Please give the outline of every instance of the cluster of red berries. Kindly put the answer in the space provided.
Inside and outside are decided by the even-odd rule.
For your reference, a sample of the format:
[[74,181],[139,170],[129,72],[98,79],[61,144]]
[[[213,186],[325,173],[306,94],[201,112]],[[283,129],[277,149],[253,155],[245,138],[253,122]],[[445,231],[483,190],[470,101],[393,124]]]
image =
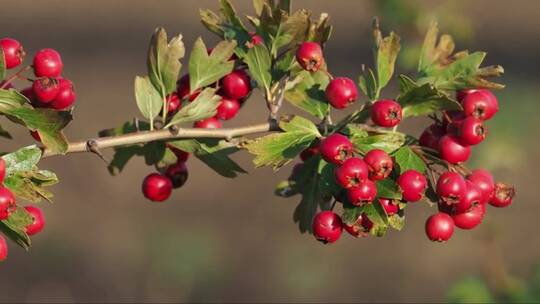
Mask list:
[[[13,194],[9,189],[1,185],[0,188],[0,220],[7,220],[17,208],[15,196]],[[29,213],[32,218],[32,223],[25,227],[26,233],[31,236],[36,234],[42,231],[45,225],[45,220],[41,209],[33,206],[25,206],[24,209]],[[5,238],[0,234],[0,261],[7,259],[8,249]],[[6,174],[6,164],[4,159],[0,158],[0,184],[3,184]]]

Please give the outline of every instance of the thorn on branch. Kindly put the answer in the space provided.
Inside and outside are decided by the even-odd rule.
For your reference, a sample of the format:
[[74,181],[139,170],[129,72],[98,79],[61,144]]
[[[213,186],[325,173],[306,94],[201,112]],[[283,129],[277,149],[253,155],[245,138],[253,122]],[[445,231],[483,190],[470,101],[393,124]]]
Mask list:
[[99,149],[97,141],[95,139],[91,139],[87,141],[86,146],[87,151],[91,152],[95,154],[108,165],[109,163],[109,162],[101,152]]

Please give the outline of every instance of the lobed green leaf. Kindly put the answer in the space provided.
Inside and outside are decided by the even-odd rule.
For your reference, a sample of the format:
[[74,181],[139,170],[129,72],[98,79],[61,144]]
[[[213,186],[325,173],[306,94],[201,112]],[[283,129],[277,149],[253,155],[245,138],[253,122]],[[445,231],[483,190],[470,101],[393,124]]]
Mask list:
[[153,129],[153,119],[158,116],[161,110],[163,105],[164,99],[158,91],[154,86],[148,77],[144,77],[136,76],[135,81],[135,95],[137,104],[139,109],[144,117],[150,121],[150,129]]
[[272,83],[272,60],[269,51],[265,45],[255,45],[247,51],[247,53],[244,59],[245,63],[247,64],[251,75],[257,82],[260,87],[264,88],[266,92],[268,92]]
[[330,109],[330,106],[326,99],[325,90],[330,81],[330,80],[327,74],[321,71],[313,73],[306,71],[301,71],[296,77],[286,91],[284,95],[285,99],[294,106],[307,112],[312,115],[322,119],[327,115]]
[[172,38],[170,42],[168,42],[166,31],[162,28],[157,28],[152,37],[148,52],[147,65],[149,78],[156,89],[160,94],[163,99],[169,94],[176,90],[176,82],[177,82],[181,67],[181,63],[180,60],[185,56],[185,50],[181,35]]
[[408,146],[402,147],[393,154],[395,160],[400,170],[400,174],[408,170],[415,170],[421,173],[425,173],[427,169],[424,161]]
[[200,93],[194,101],[189,103],[183,107],[172,117],[170,121],[166,126],[167,127],[178,124],[188,122],[192,122],[202,120],[216,115],[217,108],[220,103],[220,96],[216,95],[214,88],[206,88]]
[[189,62],[190,86],[190,92],[195,92],[196,90],[212,84],[228,74],[234,69],[234,61],[230,61],[229,59],[232,55],[236,46],[236,41],[220,41],[209,56],[206,45],[200,37],[195,43],[190,55]]

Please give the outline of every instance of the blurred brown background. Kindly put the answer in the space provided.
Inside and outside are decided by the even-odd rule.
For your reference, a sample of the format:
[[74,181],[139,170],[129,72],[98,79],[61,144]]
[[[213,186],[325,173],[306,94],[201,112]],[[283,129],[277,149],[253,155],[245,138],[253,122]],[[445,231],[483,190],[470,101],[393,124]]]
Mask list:
[[[9,302],[157,302],[174,301],[359,302],[424,302],[443,301],[448,285],[464,276],[481,273],[494,254],[485,247],[485,235],[493,235],[511,274],[527,276],[540,257],[536,196],[539,143],[537,122],[538,80],[540,19],[536,17],[540,6],[538,1],[408,1],[406,6],[385,6],[386,1],[294,1],[294,8],[304,7],[330,13],[336,30],[326,50],[327,61],[333,73],[356,78],[362,63],[371,63],[370,22],[374,15],[380,15],[384,30],[395,29],[404,42],[418,42],[428,18],[438,18],[443,31],[456,35],[460,48],[489,51],[487,62],[502,64],[508,73],[502,79],[509,87],[498,94],[502,111],[489,125],[492,135],[476,152],[472,165],[492,169],[498,178],[516,184],[519,193],[514,205],[506,209],[489,209],[484,225],[472,232],[457,231],[450,242],[442,245],[429,242],[424,235],[423,222],[434,210],[420,203],[409,209],[405,231],[389,233],[385,238],[354,239],[344,234],[341,241],[332,246],[323,246],[307,235],[301,235],[292,221],[292,213],[300,197],[284,199],[273,196],[273,185],[287,177],[290,166],[275,174],[269,169],[253,170],[248,155],[238,155],[237,160],[251,172],[234,180],[221,178],[195,159],[189,160],[190,177],[187,185],[176,191],[168,202],[160,205],[147,202],[140,192],[140,182],[151,170],[139,159],[131,162],[119,177],[110,177],[103,162],[94,155],[83,154],[44,160],[40,166],[55,171],[62,183],[55,187],[55,205],[43,205],[47,220],[46,230],[33,239],[32,251],[28,254],[11,243],[9,260],[0,266],[0,301]],[[187,47],[201,34],[210,46],[217,40],[198,23],[198,8],[217,8],[217,0],[152,1],[0,1],[0,36],[19,38],[30,55],[40,48],[51,47],[60,51],[65,62],[65,76],[74,80],[79,96],[75,110],[75,119],[66,132],[71,140],[94,137],[100,129],[119,125],[138,115],[133,96],[133,77],[145,73],[145,55],[149,38],[155,26],[164,26],[170,35],[183,33]],[[256,95],[228,127],[263,120],[266,116],[262,100]],[[18,139],[3,142],[3,151],[33,143],[26,131],[3,123]],[[406,131],[419,132],[426,121],[414,120],[405,125]],[[237,10],[252,14],[251,1],[236,0]],[[405,69],[410,64],[405,57],[401,63]]]

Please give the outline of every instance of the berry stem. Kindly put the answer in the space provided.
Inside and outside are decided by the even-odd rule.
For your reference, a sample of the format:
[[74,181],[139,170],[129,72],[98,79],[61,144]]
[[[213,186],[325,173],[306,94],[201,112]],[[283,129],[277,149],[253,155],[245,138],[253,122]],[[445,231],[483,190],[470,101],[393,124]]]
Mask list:
[[30,67],[32,66],[25,66],[19,70],[14,74],[5,80],[1,87],[0,88],[0,89],[4,89],[12,83],[15,79],[20,78],[26,80],[30,80],[30,79],[21,75],[24,72],[32,68]]

